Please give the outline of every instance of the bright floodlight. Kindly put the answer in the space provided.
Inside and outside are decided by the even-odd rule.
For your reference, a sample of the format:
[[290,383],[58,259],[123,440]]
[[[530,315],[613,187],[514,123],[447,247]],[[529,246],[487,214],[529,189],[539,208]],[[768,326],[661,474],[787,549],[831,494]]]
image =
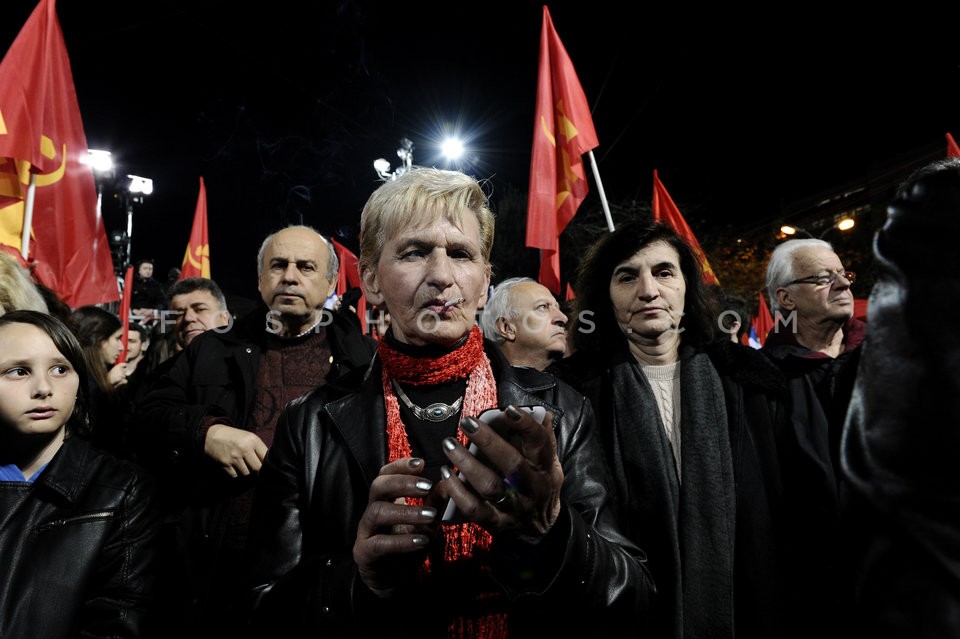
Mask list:
[[150,195],[153,191],[153,179],[128,174],[127,176],[131,181],[128,189],[130,193],[140,193],[144,195]]
[[448,160],[457,160],[463,156],[464,152],[464,147],[462,141],[456,138],[446,138],[441,145],[441,151]]
[[797,233],[797,229],[795,227],[787,225],[783,225],[780,229],[781,232],[786,235],[793,235]]
[[837,223],[836,228],[841,231],[845,231],[850,229],[855,226],[855,220],[851,218],[847,217],[842,219]]
[[113,162],[111,156],[111,152],[103,150],[88,149],[88,156],[81,158],[81,162],[88,164],[96,173],[108,173],[113,170]]

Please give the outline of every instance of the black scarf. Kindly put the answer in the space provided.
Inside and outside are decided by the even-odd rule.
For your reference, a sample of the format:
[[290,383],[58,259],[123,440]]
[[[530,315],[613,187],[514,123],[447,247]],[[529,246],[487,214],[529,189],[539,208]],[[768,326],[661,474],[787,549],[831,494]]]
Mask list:
[[676,467],[651,386],[632,356],[612,367],[610,391],[613,410],[612,463],[629,534],[647,552],[660,599],[661,617],[653,624],[674,637],[707,638],[733,636],[733,574],[736,498],[724,395],[719,376],[706,354],[687,352],[681,361],[681,454],[682,482],[678,482]]

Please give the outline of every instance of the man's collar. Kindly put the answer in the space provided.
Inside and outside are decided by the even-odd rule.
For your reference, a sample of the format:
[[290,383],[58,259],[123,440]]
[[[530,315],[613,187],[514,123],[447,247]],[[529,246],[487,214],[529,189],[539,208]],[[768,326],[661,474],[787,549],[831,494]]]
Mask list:
[[[325,322],[329,324],[331,320],[331,310],[323,309],[315,309],[316,317],[311,325],[293,335],[289,334],[284,334],[284,329],[288,330],[288,325],[282,321],[282,315],[277,312],[272,310],[268,310],[265,319],[265,330],[268,335],[280,339],[297,339],[303,337],[312,332],[316,331],[317,327]],[[273,330],[279,326],[281,330]]]
[[[783,324],[777,324],[778,331],[771,331],[767,338],[766,345],[775,346],[790,346],[808,351],[799,356],[807,358],[824,358],[829,356],[819,351],[814,351],[800,344],[794,331],[790,330]],[[856,317],[850,317],[842,327],[843,335],[842,343],[843,347],[843,353],[856,349],[863,341],[865,337],[867,324]]]

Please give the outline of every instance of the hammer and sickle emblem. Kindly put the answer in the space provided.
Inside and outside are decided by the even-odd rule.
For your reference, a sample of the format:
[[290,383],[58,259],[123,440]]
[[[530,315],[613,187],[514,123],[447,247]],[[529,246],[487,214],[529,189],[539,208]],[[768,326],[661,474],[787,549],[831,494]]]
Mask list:
[[[0,209],[0,243],[19,249],[21,248],[21,236],[25,211],[25,204],[23,200],[15,201],[11,204]],[[15,198],[25,196],[25,189],[18,193],[12,185],[14,179],[25,187],[29,185],[31,164],[25,161],[13,159],[13,167],[16,178],[11,174],[7,174],[12,181],[2,190]],[[35,175],[35,186],[42,188],[52,185],[62,180],[65,175],[67,160],[67,145],[63,143],[60,164],[52,172]],[[40,147],[41,154],[48,158],[54,158],[56,154],[56,148],[51,138],[41,134]]]
[[[205,260],[209,262],[209,245],[200,245],[192,252],[189,247],[185,255],[185,263],[189,262],[194,267],[198,269],[202,269],[202,264]],[[196,256],[196,260],[194,257],[194,252]]]

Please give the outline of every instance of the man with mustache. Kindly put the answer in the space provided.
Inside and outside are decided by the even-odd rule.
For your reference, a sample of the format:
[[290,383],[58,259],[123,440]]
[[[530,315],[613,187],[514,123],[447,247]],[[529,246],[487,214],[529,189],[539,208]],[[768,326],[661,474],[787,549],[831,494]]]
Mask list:
[[362,335],[354,322],[322,307],[337,283],[338,260],[330,242],[308,226],[289,226],[265,238],[258,254],[258,286],[264,306],[239,320],[227,331],[205,331],[188,345],[167,374],[160,378],[141,404],[142,441],[152,449],[149,456],[165,460],[158,470],[167,484],[173,536],[178,542],[175,559],[184,569],[170,577],[188,599],[174,605],[169,618],[177,624],[170,629],[203,629],[215,637],[242,634],[243,607],[242,584],[247,567],[246,536],[253,488],[263,460],[272,443],[277,417],[287,403],[347,372],[368,365],[377,343]]

